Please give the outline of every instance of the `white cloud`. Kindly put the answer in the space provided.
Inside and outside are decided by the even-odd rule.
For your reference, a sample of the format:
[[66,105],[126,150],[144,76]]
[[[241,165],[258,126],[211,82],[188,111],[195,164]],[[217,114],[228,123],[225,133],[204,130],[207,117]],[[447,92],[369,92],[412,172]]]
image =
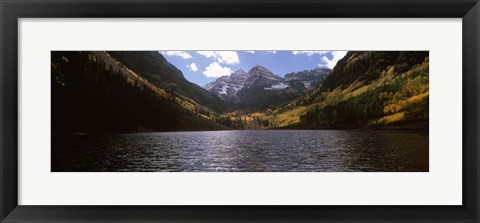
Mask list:
[[175,56],[180,57],[184,59],[189,59],[193,57],[188,53],[184,51],[162,51],[161,53],[166,55],[170,57],[173,56]]
[[278,52],[276,51],[266,51],[267,53],[271,53],[276,54]]
[[215,51],[196,51],[197,53],[208,58],[212,57],[215,58],[216,58],[216,54]]
[[240,61],[238,55],[235,51],[197,51],[197,53],[204,56],[208,58],[212,58],[216,59],[218,63],[229,64],[236,64],[240,63]]
[[302,54],[306,54],[308,56],[312,56],[316,54],[321,55],[323,55],[329,52],[330,51],[292,51],[292,54],[297,55]]
[[195,63],[190,63],[192,64],[186,66],[190,69],[190,70],[194,72],[198,71],[198,68]]
[[255,51],[244,51],[251,54],[255,54]]
[[[321,56],[321,63],[317,66],[323,67],[327,67],[331,69],[336,65],[338,61],[344,57],[348,51],[292,51],[292,54],[297,55],[306,54],[304,55],[310,56],[317,55]],[[326,56],[330,53],[332,55],[332,59],[330,59]]]
[[324,55],[321,60],[321,64],[318,65],[322,67],[327,67],[331,69],[333,69],[339,60],[343,58],[347,53],[349,51],[331,51],[332,57],[332,59],[330,59]]
[[222,67],[219,63],[215,61],[205,68],[205,72],[204,70],[203,73],[206,77],[213,77],[218,78],[218,77],[230,75],[232,72],[231,68],[227,67]]
[[240,63],[240,61],[238,55],[235,51],[217,51],[218,58],[218,62],[221,63],[232,64],[236,64]]

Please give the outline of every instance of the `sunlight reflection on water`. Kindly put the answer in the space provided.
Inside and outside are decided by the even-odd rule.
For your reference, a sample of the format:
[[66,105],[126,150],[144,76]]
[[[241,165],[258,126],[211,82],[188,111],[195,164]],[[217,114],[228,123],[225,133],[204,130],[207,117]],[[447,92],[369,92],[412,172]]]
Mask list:
[[52,140],[52,172],[66,171],[70,172],[81,171],[95,172],[104,171],[112,172],[119,171],[139,172],[144,171],[194,172],[225,171],[266,172],[300,172],[313,171],[317,172],[372,171],[378,172],[389,171],[428,171],[428,133],[397,132],[377,131],[367,132],[332,130],[245,130],[239,131],[166,132],[150,133],[103,135],[54,136]]

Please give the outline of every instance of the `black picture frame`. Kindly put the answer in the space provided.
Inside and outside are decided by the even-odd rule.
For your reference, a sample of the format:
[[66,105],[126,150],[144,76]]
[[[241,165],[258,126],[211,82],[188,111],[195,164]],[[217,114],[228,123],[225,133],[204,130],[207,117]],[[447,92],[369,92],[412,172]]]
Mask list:
[[[352,0],[243,0],[145,0],[141,1],[129,0],[110,1],[78,0],[0,0],[0,36],[1,40],[0,51],[0,109],[0,222],[172,222],[347,222],[479,222],[479,137],[479,97],[480,7],[479,0]],[[101,18],[166,17],[211,17],[215,18],[238,17],[270,18],[283,17],[289,18],[300,17],[306,18],[321,17],[346,18],[362,17],[381,18],[462,18],[463,70],[463,191],[463,206],[457,206],[26,206],[18,205],[18,120],[18,78],[17,74],[18,54],[18,18],[73,18],[75,17]]]

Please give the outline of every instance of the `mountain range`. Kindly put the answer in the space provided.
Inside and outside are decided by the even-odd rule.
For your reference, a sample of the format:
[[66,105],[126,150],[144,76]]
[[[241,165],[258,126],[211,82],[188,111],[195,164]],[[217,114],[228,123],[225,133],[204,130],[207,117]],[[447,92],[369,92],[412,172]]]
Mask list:
[[223,76],[203,87],[204,88],[227,102],[239,105],[245,107],[253,107],[257,109],[280,105],[304,94],[310,90],[318,86],[321,82],[332,70],[328,68],[319,68],[286,74],[284,78],[272,73],[271,71],[264,67],[257,65],[247,72],[243,70],[238,70],[229,76]]
[[378,128],[386,126],[409,125],[414,129],[428,129],[429,105],[429,51],[350,51],[336,65],[333,69],[319,68],[286,74],[283,78],[258,65],[247,71],[239,70],[228,76],[221,77],[203,88],[186,80],[181,71],[171,64],[158,51],[51,51],[52,120],[52,133],[105,132],[169,131],[280,128],[318,129],[333,128]]

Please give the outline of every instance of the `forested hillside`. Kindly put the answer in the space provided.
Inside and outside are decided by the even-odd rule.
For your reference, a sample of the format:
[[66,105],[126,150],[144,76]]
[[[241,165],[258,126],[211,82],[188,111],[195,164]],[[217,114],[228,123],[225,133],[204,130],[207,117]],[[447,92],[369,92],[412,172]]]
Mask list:
[[161,54],[156,51],[108,51],[107,53],[119,63],[127,67],[148,81],[156,86],[171,92],[174,92],[187,97],[217,112],[222,112],[227,108],[226,104],[215,95],[210,93],[201,87],[186,80],[181,71],[167,61]]
[[[82,52],[52,51],[51,55],[52,81],[52,133],[99,132],[167,131],[176,130],[205,130],[228,129],[215,121],[221,118],[216,112],[183,95],[174,89],[165,89],[150,82],[128,67],[114,59],[107,52]],[[148,72],[146,69],[139,72]],[[176,83],[173,79],[171,83]]]
[[274,126],[284,128],[361,128],[378,127],[394,125],[402,125],[416,123],[416,128],[428,129],[429,95],[429,64],[428,51],[416,52],[400,52],[390,51],[388,52],[350,52],[338,62],[330,75],[323,81],[321,85],[306,95],[290,103],[286,106],[276,111],[270,119]]

